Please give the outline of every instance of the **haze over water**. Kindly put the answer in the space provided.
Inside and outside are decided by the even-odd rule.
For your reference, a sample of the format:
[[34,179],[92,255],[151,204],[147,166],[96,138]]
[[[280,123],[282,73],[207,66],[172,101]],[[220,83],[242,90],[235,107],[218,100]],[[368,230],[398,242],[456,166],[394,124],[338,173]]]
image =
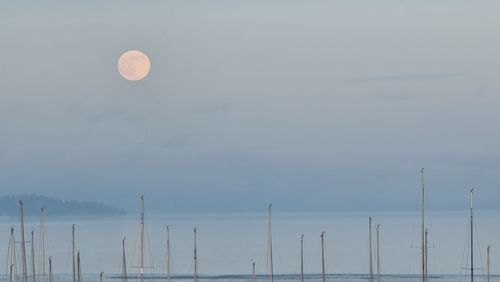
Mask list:
[[[165,275],[165,255],[166,225],[171,224],[172,270],[174,274],[191,275],[193,271],[193,227],[198,226],[199,275],[239,275],[251,273],[251,260],[255,260],[257,274],[266,274],[267,214],[214,215],[151,215],[147,217],[149,246],[146,251],[151,254],[146,264],[154,266],[150,274]],[[273,241],[274,269],[276,274],[299,274],[300,259],[299,238],[304,233],[305,274],[321,274],[319,234],[326,231],[327,273],[338,274],[366,274],[368,269],[368,213],[325,213],[303,214],[276,213],[273,217]],[[138,249],[134,250],[138,229],[138,219],[131,216],[98,220],[81,219],[59,220],[48,218],[46,222],[47,237],[47,256],[54,256],[54,273],[71,273],[70,238],[72,223],[76,223],[77,248],[81,253],[83,272],[87,274],[105,272],[108,277],[121,272],[121,237],[127,236],[127,256],[130,274],[137,272],[129,265],[137,265]],[[418,212],[410,213],[373,213],[374,224],[381,224],[381,268],[383,274],[415,274],[419,272],[419,225]],[[467,233],[467,211],[461,212],[433,212],[428,215],[429,237],[429,273],[434,274],[462,274],[461,264]],[[498,222],[500,211],[477,211],[477,217],[479,241],[484,263],[486,245],[500,246],[500,226]],[[1,244],[0,253],[6,254],[9,227],[18,221],[2,219],[0,230],[5,230],[0,235]],[[500,262],[493,247],[492,272],[496,273],[496,267]],[[364,277],[357,275],[351,280],[334,276],[330,281],[359,281]],[[38,222],[28,220],[26,231],[33,227],[38,228]],[[387,280],[406,281],[400,276],[393,276]],[[478,265],[481,260],[478,252],[476,259]],[[232,276],[226,279],[239,280]],[[285,280],[292,278],[280,277]],[[478,270],[478,275],[484,271]]]

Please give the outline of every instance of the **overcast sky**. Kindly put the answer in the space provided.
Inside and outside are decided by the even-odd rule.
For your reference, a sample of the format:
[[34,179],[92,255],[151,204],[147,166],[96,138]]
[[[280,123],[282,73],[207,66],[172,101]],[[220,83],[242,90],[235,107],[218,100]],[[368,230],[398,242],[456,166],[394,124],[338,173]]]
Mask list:
[[[140,194],[144,192],[149,210],[182,212],[217,211],[265,211],[268,202],[273,202],[277,210],[290,211],[364,210],[368,209],[411,210],[417,207],[420,168],[425,166],[430,209],[465,209],[468,188],[475,186],[479,208],[496,208],[500,202],[500,31],[500,1],[405,1],[395,0],[369,1],[347,0],[335,1],[203,0],[151,1],[11,1],[0,4],[0,182],[1,194],[37,193],[67,199],[95,200],[127,208],[135,208]],[[151,59],[151,75],[139,82],[125,81],[115,68],[120,54],[131,49],[140,49]]]

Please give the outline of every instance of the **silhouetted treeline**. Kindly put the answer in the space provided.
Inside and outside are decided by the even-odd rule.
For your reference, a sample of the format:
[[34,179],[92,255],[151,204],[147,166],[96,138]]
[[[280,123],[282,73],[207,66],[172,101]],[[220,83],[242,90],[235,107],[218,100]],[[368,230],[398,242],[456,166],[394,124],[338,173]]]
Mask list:
[[24,201],[24,212],[26,216],[34,216],[40,214],[40,208],[44,208],[47,215],[54,216],[85,216],[108,215],[120,215],[125,214],[124,210],[94,202],[82,201],[77,201],[73,200],[67,201],[34,194],[28,194],[19,196],[9,195],[0,197],[0,216],[17,216],[19,213],[19,200]]

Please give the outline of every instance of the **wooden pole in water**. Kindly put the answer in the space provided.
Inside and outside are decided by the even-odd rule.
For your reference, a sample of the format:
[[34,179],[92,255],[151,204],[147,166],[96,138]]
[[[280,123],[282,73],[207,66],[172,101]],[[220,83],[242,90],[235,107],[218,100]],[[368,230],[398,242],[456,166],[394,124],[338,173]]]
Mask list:
[[373,276],[373,264],[372,245],[372,219],[373,218],[369,217],[369,281],[372,282],[373,282],[374,277]]
[[255,263],[253,260],[252,265],[252,282],[256,282],[256,278],[255,267]]
[[269,204],[268,211],[268,270],[269,272],[268,281],[273,282],[274,279],[273,274],[273,262],[272,243],[272,204]]
[[80,252],[78,250],[77,255],[77,281],[79,282],[83,282],[81,281],[82,276],[81,269]]
[[300,241],[300,259],[301,267],[300,265],[301,271],[301,282],[304,282],[304,264],[303,247],[303,242],[304,236],[302,233]]
[[44,208],[41,208],[40,211],[40,231],[39,229],[40,237],[40,280],[41,282],[45,282],[46,271],[45,264],[45,219]]
[[490,250],[491,246],[488,246],[486,249],[486,278],[488,282],[492,281],[491,280],[490,275]]
[[424,242],[425,250],[425,261],[424,259],[425,265],[425,272],[426,282],[428,278],[428,230],[426,227],[425,232],[425,244]]
[[49,282],[53,282],[53,266],[52,268],[53,260],[51,255],[49,258]]
[[145,273],[144,266],[144,251],[145,239],[144,235],[145,231],[145,220],[144,201],[144,197],[145,196],[141,195],[141,214],[140,225],[141,230],[140,237],[140,282],[144,282],[144,271]]
[[28,282],[27,273],[27,267],[26,252],[24,228],[24,216],[23,201],[19,201],[20,213],[20,228],[21,242],[22,268],[22,276],[23,282]]
[[12,224],[10,232],[10,236],[8,250],[8,263],[10,270],[12,278],[14,278],[16,270],[16,260],[17,262],[16,253],[16,241],[14,232],[15,228]]
[[194,274],[193,279],[194,277],[194,282],[197,282],[198,277],[197,272],[197,228],[194,228]]
[[31,234],[31,255],[32,273],[32,277],[31,281],[34,282],[36,282],[36,278],[35,263],[35,253],[34,248],[35,250],[34,243],[34,229],[32,229]]
[[325,258],[325,251],[324,236],[325,232],[323,231],[320,236],[321,240],[321,250],[322,268],[322,281],[325,282],[326,280],[326,275]]
[[471,263],[471,282],[473,282],[474,274],[474,266],[473,247],[473,189],[471,189],[470,192],[470,234],[471,242],[470,240],[471,255],[470,259]]
[[376,244],[377,262],[377,281],[379,282],[381,281],[380,266],[380,224],[377,224],[376,229]]
[[76,282],[77,278],[76,277],[76,262],[75,245],[75,224],[72,224],[72,268],[73,282]]
[[487,246],[487,282],[490,282],[491,281],[490,274],[490,246]]
[[14,264],[10,264],[9,269],[9,282],[13,282],[13,270]]
[[422,282],[426,282],[427,278],[426,276],[425,255],[426,257],[425,250],[425,194],[424,173],[424,168],[422,168],[421,171],[421,252]]
[[122,278],[123,276],[122,280],[123,282],[127,282],[128,277],[127,276],[127,269],[126,260],[125,245],[126,237],[123,237],[122,242]]
[[101,271],[99,274],[99,281],[102,282],[103,282],[103,276],[104,272]]
[[170,239],[170,225],[168,225],[166,226],[167,238],[166,246],[167,250],[167,255],[166,260],[167,260],[166,264],[167,276],[167,282],[170,282],[171,278],[171,258]]

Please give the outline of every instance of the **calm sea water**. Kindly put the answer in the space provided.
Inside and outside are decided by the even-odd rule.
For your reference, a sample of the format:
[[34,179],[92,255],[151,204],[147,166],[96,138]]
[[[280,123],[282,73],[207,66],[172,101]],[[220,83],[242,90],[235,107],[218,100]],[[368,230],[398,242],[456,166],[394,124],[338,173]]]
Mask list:
[[[198,281],[203,282],[225,281],[226,282],[246,282],[253,281],[250,275],[218,275],[213,276],[204,276],[198,279]],[[369,281],[368,276],[364,275],[348,274],[332,274],[326,276],[326,281],[333,282],[338,282],[342,281],[349,282],[362,282]],[[381,281],[398,282],[412,282],[421,281],[421,278],[416,275],[381,275]],[[470,278],[457,275],[434,275],[428,278],[428,281],[445,282],[470,281]],[[300,277],[297,275],[274,275],[274,281],[300,281]],[[320,275],[308,274],[310,275],[305,275],[304,280],[311,282],[321,282],[322,280]],[[99,281],[99,275],[96,274],[92,275],[87,274],[82,277],[82,281]],[[193,281],[193,276],[178,276],[171,278],[171,281]],[[71,275],[56,275],[53,281],[72,281]],[[104,275],[102,280],[111,282],[116,281],[122,281],[122,279],[112,275]],[[166,276],[156,276],[154,277],[148,277],[146,281],[166,281]],[[268,281],[268,276],[260,275],[255,277],[258,282]],[[486,277],[482,276],[475,277],[475,281],[486,281]],[[500,277],[496,276],[492,276],[490,281],[500,281]],[[128,281],[140,281],[136,278],[128,278]]]
[[[260,275],[266,274],[267,224],[267,214],[239,214],[235,215],[149,215],[147,219],[147,256],[148,274],[159,279],[165,274],[166,224],[171,225],[172,272],[179,277],[174,280],[189,280],[193,270],[193,228],[198,227],[198,250],[200,281],[251,281],[252,262],[256,262],[256,272]],[[286,214],[274,213],[273,218],[273,248],[275,281],[290,281],[299,280],[300,253],[299,236],[304,233],[304,249],[306,281],[320,281],[321,264],[320,247],[320,232],[326,231],[326,262],[329,281],[367,281],[368,261],[368,214],[360,213]],[[48,217],[46,221],[46,254],[54,258],[54,269],[57,281],[69,280],[67,273],[71,272],[71,255],[70,250],[71,224],[76,223],[76,235],[77,249],[80,250],[85,281],[97,281],[99,272],[104,271],[105,280],[122,281],[115,276],[121,273],[121,239],[126,236],[126,250],[130,275],[137,273],[137,269],[130,267],[138,264],[139,255],[137,246],[138,228],[137,218],[129,216],[117,218],[97,220],[85,219],[52,219]],[[384,281],[418,281],[419,261],[419,219],[416,213],[387,213],[371,214],[375,224],[381,224],[380,243],[381,269]],[[467,255],[467,211],[450,213],[432,212],[428,214],[429,236],[429,272],[434,274],[432,281],[465,281],[462,268],[469,267],[461,262]],[[500,268],[500,260],[496,250],[500,248],[500,211],[477,211],[476,271],[481,275],[485,269],[486,246],[491,244],[492,256],[491,262],[492,274]],[[3,266],[3,274],[7,273],[6,258],[10,225],[17,224],[17,219],[3,218],[0,223],[0,258]],[[37,219],[27,219],[27,234],[33,228],[38,229]],[[265,281],[264,276],[259,276],[258,281]],[[38,243],[35,239],[35,248],[38,253]],[[17,244],[18,258],[21,246]],[[492,281],[500,281],[497,276]]]

